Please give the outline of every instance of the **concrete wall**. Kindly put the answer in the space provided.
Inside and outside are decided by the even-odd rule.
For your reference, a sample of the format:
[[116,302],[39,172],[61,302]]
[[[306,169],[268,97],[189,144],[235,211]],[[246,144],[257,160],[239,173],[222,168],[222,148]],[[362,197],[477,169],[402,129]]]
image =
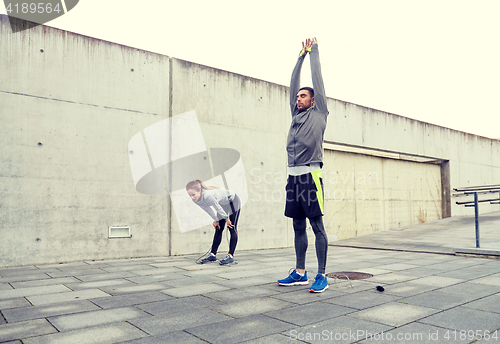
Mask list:
[[[211,225],[181,234],[168,196],[149,196],[136,192],[131,175],[127,145],[132,136],[150,125],[184,112],[196,110],[207,148],[226,147],[240,151],[245,169],[250,198],[241,213],[238,250],[293,246],[291,222],[283,216],[286,175],[285,142],[290,121],[287,87],[44,26],[40,26],[13,34],[7,16],[0,16],[0,141],[3,147],[0,161],[0,266],[24,265],[96,259],[185,254],[207,251],[213,232]],[[346,182],[326,185],[331,197],[327,199],[325,221],[330,238],[344,238],[439,218],[444,214],[439,206],[444,200],[440,186],[443,169],[439,165],[424,163],[433,160],[449,161],[449,178],[451,187],[500,183],[500,141],[492,140],[340,101],[328,99],[330,113],[325,139],[332,149],[325,151],[325,176],[343,175]],[[365,199],[339,200],[333,197],[335,190],[346,189],[351,185],[346,176],[354,169],[356,178],[352,186],[364,191]],[[132,231],[132,238],[108,239],[108,226],[129,225]],[[452,215],[470,214],[472,210],[451,206]],[[353,148],[370,148],[362,154],[347,151]],[[498,209],[487,205],[480,205],[483,212]],[[377,182],[367,183],[369,175],[378,177]],[[227,245],[224,240],[219,251],[224,252]],[[365,183],[360,182],[364,172]]]
[[[462,132],[396,115],[339,101],[332,100],[328,105],[330,111],[329,124],[336,123],[328,126],[325,136],[325,141],[351,146],[367,147],[376,151],[396,153],[406,159],[414,159],[420,161],[449,161],[449,184],[451,189],[459,187],[494,184],[500,184],[500,141]],[[451,215],[462,215],[471,214],[471,210],[462,206],[457,206],[452,199]],[[481,204],[480,211],[484,213],[498,210],[497,206],[486,204]]]
[[[172,58],[172,114],[179,114],[195,109],[207,148],[226,147],[233,148],[241,153],[245,169],[248,186],[260,185],[259,177],[267,173],[286,176],[286,167],[285,140],[289,123],[286,100],[288,95],[286,87]],[[238,249],[264,248],[289,246],[292,241],[287,219],[283,215],[283,202],[277,202],[265,197],[262,189],[260,200],[256,194],[250,194],[249,200],[241,212]],[[176,218],[172,217],[172,254],[179,254],[187,252],[205,252],[209,247],[213,234],[213,227],[209,226],[203,230],[181,233],[177,227]],[[285,177],[281,182],[269,184],[269,192],[284,193]],[[219,251],[224,252],[227,246],[225,238]]]
[[[0,116],[2,120],[0,139],[3,148],[0,157],[0,266],[69,261],[86,259],[168,254],[168,199],[142,195],[136,192],[131,178],[126,146],[131,136],[150,124],[169,116],[169,57],[150,53],[43,26],[12,34],[7,16],[0,16]],[[133,229],[133,239],[108,239],[108,225],[130,225]]]

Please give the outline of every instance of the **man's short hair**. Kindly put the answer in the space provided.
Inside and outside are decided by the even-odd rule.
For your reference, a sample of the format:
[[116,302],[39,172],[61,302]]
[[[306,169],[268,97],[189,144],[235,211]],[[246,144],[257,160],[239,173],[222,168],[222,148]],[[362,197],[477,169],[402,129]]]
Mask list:
[[303,90],[307,90],[312,98],[313,96],[314,98],[314,92],[313,88],[309,87],[303,87],[299,89],[299,91]]

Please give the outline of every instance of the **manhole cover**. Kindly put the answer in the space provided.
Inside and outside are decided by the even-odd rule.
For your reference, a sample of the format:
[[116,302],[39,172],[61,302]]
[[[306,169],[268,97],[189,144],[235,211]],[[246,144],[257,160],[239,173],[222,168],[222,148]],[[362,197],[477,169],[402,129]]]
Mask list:
[[356,272],[330,272],[332,273],[327,273],[326,276],[332,278],[336,278],[345,280],[350,279],[348,280],[353,280],[366,279],[372,277],[373,277],[373,275],[368,273]]

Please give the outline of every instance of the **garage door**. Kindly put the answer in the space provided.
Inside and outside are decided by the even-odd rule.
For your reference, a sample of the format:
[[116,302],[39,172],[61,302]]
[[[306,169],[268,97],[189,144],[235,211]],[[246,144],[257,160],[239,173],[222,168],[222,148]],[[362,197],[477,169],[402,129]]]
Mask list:
[[383,230],[400,228],[420,223],[442,219],[441,167],[435,164],[415,162],[347,152],[325,149],[323,172],[323,180],[325,192],[325,210],[324,223],[330,240],[351,238]]

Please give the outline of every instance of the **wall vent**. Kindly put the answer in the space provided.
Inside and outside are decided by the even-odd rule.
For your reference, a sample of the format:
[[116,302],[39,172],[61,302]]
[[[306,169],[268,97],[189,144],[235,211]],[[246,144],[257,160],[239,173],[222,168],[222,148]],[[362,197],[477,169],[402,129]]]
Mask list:
[[109,229],[109,233],[108,238],[130,238],[132,237],[131,233],[130,228],[129,226],[110,226]]

